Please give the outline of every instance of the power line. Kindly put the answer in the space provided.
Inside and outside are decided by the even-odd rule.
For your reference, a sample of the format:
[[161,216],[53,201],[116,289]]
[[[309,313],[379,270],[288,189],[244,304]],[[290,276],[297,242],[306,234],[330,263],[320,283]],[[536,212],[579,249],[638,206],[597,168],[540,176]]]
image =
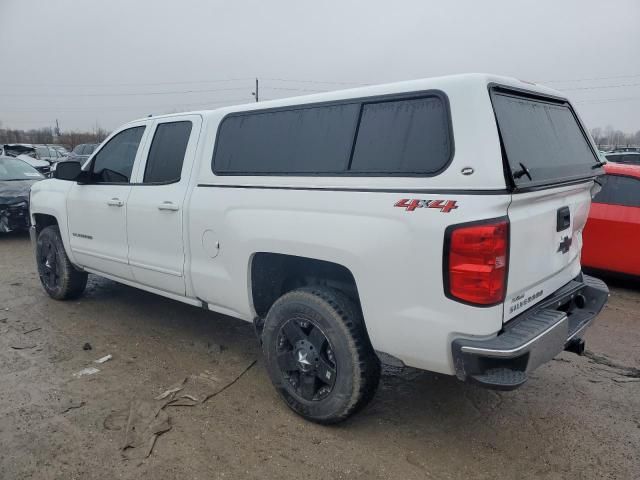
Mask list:
[[229,99],[213,101],[203,101],[192,103],[184,103],[176,102],[169,105],[160,105],[156,104],[152,105],[138,105],[95,107],[75,108],[73,109],[65,108],[61,111],[59,108],[26,110],[3,110],[3,112],[20,113],[41,113],[54,112],[63,113],[68,111],[74,113],[88,111],[117,110],[122,109],[126,110],[141,109],[168,108],[190,107],[194,107],[210,105],[218,105],[226,103],[231,103],[238,102],[249,103],[248,98],[236,98],[232,99]]
[[640,77],[640,74],[632,74],[630,75],[623,75],[604,77],[597,77],[577,79],[552,80],[541,80],[535,83],[567,83],[587,81],[609,80],[613,79],[630,78],[635,78]]
[[0,96],[7,96],[14,97],[18,96],[23,97],[108,97],[131,96],[141,96],[162,95],[185,94],[229,91],[246,90],[246,87],[230,87],[232,88],[214,89],[186,90],[180,91],[156,92],[140,92],[132,93],[134,92],[118,93],[93,93],[63,94],[14,94],[0,93]]
[[572,103],[579,104],[588,104],[609,103],[613,103],[623,101],[633,101],[640,100],[640,97],[627,97],[623,98],[615,98],[601,99],[579,100]]
[[561,90],[566,91],[589,90],[599,89],[614,88],[620,88],[640,86],[640,83],[633,83],[631,84],[606,85],[597,86],[583,87],[562,88]]
[[[254,80],[254,77],[238,77],[238,78],[198,80],[167,82],[137,82],[97,84],[63,83],[24,83],[0,82],[0,85],[5,86],[28,87],[61,87],[65,88],[92,87],[98,88],[132,86],[152,86],[194,84],[221,83],[236,81]],[[367,83],[357,82],[326,81],[318,80],[296,79],[292,79],[268,77],[260,77],[264,80],[298,83],[322,84],[339,85],[371,85]]]
[[165,82],[149,83],[121,83],[99,84],[65,84],[57,83],[38,84],[12,83],[0,82],[0,85],[7,86],[30,87],[48,87],[52,86],[57,87],[71,88],[86,87],[94,87],[98,88],[120,86],[154,86],[169,85],[192,84],[221,83],[225,82],[251,80],[253,79],[249,77],[244,77],[242,78],[218,79],[190,81]]
[[303,83],[322,84],[345,85],[357,85],[361,86],[372,85],[367,83],[353,82],[343,82],[327,81],[313,80],[291,79],[262,77],[265,80],[279,81],[286,82]]
[[291,91],[297,91],[310,92],[317,93],[328,92],[332,90],[321,90],[313,89],[295,88],[281,87],[277,87],[263,86],[263,90],[264,88],[272,90]]

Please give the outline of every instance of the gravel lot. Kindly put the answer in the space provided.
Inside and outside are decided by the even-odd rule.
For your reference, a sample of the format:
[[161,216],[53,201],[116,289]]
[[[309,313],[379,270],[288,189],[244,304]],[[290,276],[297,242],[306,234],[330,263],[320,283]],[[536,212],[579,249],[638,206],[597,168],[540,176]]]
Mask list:
[[[357,478],[370,479],[529,478],[640,479],[640,286],[614,282],[609,305],[587,335],[587,356],[580,357],[565,353],[539,369],[525,386],[514,392],[493,392],[466,385],[452,378],[412,370],[386,371],[376,398],[361,414],[338,426],[322,427],[303,421],[284,406],[269,383],[251,325],[92,276],[86,295],[77,301],[57,302],[48,298],[40,287],[27,234],[0,235],[0,479],[182,478],[319,479]],[[190,406],[169,405],[162,409],[166,421],[149,457],[143,458],[149,446],[123,450],[131,405],[163,404],[181,392],[155,402],[153,398],[188,377],[185,389],[200,380],[215,387],[207,401]],[[101,371],[77,378],[72,374],[93,365]],[[100,366],[92,362],[108,353],[114,357]],[[93,349],[82,350],[87,342]]]

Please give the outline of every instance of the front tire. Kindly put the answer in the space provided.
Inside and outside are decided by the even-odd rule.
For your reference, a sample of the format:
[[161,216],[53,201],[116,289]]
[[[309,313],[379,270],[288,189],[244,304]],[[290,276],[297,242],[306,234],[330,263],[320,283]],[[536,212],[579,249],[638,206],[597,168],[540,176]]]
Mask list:
[[49,296],[57,300],[63,300],[76,298],[84,292],[88,277],[87,273],[76,269],[71,263],[66,253],[60,234],[58,226],[48,226],[39,233],[36,246],[36,259],[40,280],[45,290]]
[[326,287],[306,287],[289,292],[276,301],[267,314],[262,335],[264,353],[268,372],[274,385],[289,407],[304,418],[318,423],[329,424],[342,421],[366,405],[376,392],[380,377],[380,362],[369,341],[359,308],[343,293]]

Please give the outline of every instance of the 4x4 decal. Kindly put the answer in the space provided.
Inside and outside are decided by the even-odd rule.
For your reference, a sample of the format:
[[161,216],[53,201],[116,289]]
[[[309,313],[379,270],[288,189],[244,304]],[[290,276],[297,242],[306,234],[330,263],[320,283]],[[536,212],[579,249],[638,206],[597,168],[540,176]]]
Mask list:
[[439,209],[443,213],[449,213],[453,210],[458,208],[456,200],[433,200],[411,199],[401,199],[393,206],[403,208],[407,211],[413,211],[419,208],[430,208]]

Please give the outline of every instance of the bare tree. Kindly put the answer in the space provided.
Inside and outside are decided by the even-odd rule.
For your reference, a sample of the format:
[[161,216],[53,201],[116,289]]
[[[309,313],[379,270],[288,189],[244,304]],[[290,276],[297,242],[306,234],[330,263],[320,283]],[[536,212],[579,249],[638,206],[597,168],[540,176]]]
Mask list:
[[66,146],[72,148],[81,143],[100,143],[108,136],[109,132],[101,127],[96,123],[92,131],[66,131],[54,132],[54,129],[50,127],[26,130],[0,128],[0,143],[18,143],[47,144],[58,143]]

